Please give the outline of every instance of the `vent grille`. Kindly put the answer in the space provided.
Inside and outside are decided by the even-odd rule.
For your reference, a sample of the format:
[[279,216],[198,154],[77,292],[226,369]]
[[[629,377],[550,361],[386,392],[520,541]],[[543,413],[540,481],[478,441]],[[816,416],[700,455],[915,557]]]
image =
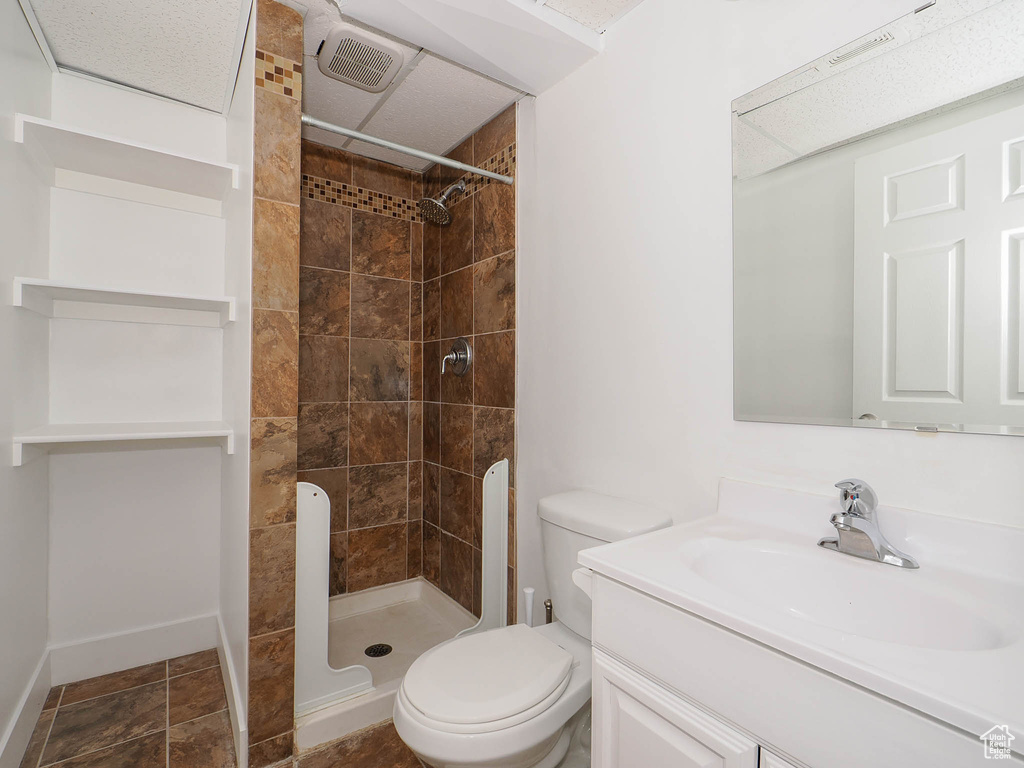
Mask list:
[[873,49],[883,45],[895,39],[891,33],[886,32],[882,34],[870,39],[846,52],[842,54],[829,58],[829,64],[834,67],[844,63],[865,53]]
[[382,50],[372,47],[352,38],[344,38],[340,43],[328,66],[329,70],[338,76],[357,84],[372,88],[377,88],[394,63],[394,57]]

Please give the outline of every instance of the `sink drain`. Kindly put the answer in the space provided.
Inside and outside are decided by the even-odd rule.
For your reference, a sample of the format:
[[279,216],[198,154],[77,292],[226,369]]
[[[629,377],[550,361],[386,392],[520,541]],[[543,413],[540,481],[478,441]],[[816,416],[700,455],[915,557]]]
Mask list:
[[385,656],[392,652],[392,646],[382,643],[374,644],[366,648],[364,652],[366,656],[373,658],[377,658]]

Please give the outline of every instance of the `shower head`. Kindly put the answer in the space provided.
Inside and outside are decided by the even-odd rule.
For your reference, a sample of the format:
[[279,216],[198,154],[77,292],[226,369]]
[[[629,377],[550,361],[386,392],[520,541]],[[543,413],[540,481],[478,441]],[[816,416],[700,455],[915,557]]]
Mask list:
[[449,225],[453,219],[446,204],[450,196],[455,192],[464,193],[466,189],[465,181],[461,180],[446,189],[437,199],[425,198],[419,201],[418,205],[421,215],[425,221],[443,226]]

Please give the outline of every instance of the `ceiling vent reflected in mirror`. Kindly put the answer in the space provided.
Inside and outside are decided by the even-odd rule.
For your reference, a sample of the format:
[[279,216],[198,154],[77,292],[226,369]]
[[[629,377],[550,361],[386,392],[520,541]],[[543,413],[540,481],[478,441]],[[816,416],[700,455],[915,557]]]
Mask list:
[[318,66],[321,72],[329,77],[372,93],[381,93],[390,86],[403,66],[404,59],[402,51],[388,40],[346,23],[340,23],[332,28],[321,47],[318,57]]

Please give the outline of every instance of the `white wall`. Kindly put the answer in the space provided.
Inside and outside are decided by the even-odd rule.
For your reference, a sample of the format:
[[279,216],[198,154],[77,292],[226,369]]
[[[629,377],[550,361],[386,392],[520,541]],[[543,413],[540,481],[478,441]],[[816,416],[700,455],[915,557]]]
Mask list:
[[[6,765],[9,755],[20,754],[30,735],[31,723],[10,733],[22,698],[44,653],[46,643],[47,545],[47,461],[43,459],[18,468],[11,467],[11,437],[15,429],[46,418],[45,388],[47,320],[12,307],[12,277],[20,275],[45,275],[47,257],[48,189],[29,166],[24,148],[13,143],[13,116],[16,111],[45,117],[49,116],[50,72],[16,0],[0,1],[0,68],[9,74],[0,90],[0,304],[0,412],[0,617],[0,704],[0,762]],[[42,706],[42,699],[30,701],[27,710]]]
[[610,30],[606,52],[536,99],[536,173],[522,176],[521,249],[519,284],[519,584],[543,587],[536,503],[539,496],[577,486],[663,505],[680,521],[714,512],[719,477],[726,476],[827,494],[835,480],[855,474],[871,482],[885,504],[1017,526],[1024,526],[1024,440],[1008,437],[941,435],[733,422],[730,100],[915,8],[917,0],[873,0],[852,4],[823,3],[818,0],[647,0]]
[[[56,453],[50,456],[50,643],[57,646],[217,613],[219,608],[220,550],[221,448],[210,446],[172,447],[134,445],[132,450],[95,449]],[[52,422],[94,422],[220,420],[222,415],[223,330],[214,328],[55,318],[50,325],[49,415]],[[81,177],[73,190],[54,188],[51,193],[51,254],[48,277],[142,290],[218,295],[225,294],[225,218],[108,196]],[[226,158],[226,122],[223,116],[65,73],[53,77],[52,117],[60,122],[215,161]]]
[[[249,495],[250,428],[251,308],[253,221],[253,150],[255,55],[255,13],[251,16],[242,54],[242,62],[227,120],[227,161],[240,166],[240,186],[226,201],[224,211],[227,228],[226,291],[237,298],[237,321],[224,330],[223,412],[236,434],[236,454],[224,458],[222,474],[220,588],[221,613],[238,698],[232,712],[239,720],[235,729],[245,731],[247,694]],[[239,744],[239,754],[246,754],[245,745]]]

